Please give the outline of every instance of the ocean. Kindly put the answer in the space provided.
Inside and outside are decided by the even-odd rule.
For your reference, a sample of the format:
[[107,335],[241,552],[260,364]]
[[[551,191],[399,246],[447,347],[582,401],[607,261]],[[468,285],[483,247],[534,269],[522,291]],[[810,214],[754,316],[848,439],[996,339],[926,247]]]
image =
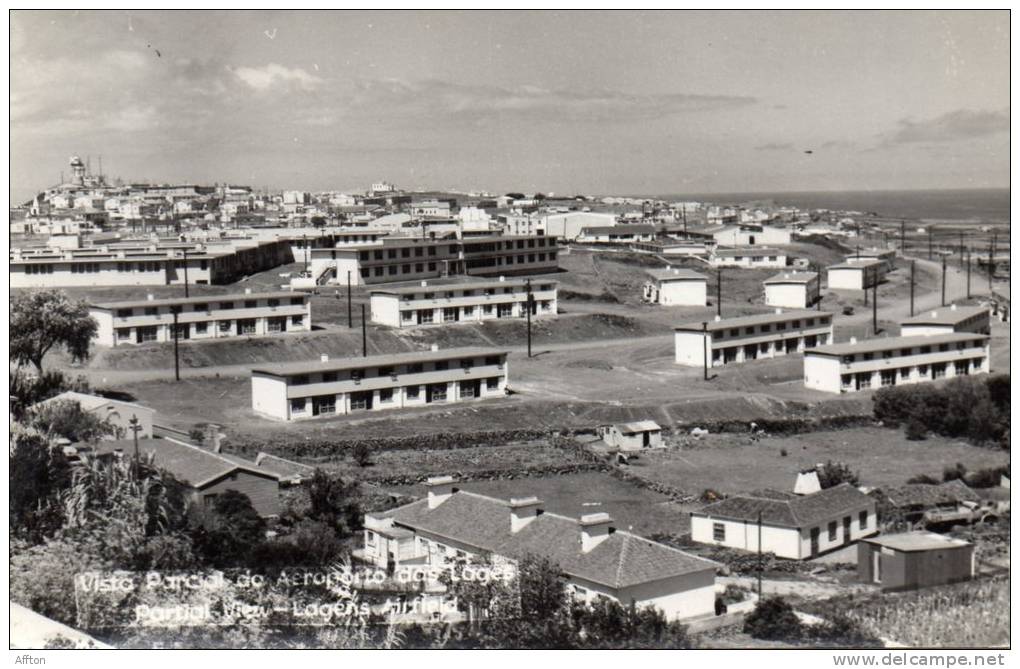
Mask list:
[[1008,188],[988,189],[877,191],[838,191],[755,193],[675,194],[654,197],[668,201],[699,201],[723,204],[737,204],[755,201],[771,201],[778,205],[793,206],[802,209],[825,209],[858,211],[891,218],[970,221],[977,223],[1008,223],[1010,219],[1010,192]]

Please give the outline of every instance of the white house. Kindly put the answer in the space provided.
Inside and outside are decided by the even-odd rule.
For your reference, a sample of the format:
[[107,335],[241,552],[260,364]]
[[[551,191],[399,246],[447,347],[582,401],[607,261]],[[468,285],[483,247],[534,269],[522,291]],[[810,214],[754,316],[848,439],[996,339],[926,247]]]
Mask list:
[[317,361],[268,364],[254,367],[251,372],[252,408],[256,413],[280,420],[293,420],[366,411],[418,407],[505,396],[507,380],[507,351],[493,348],[467,347],[331,360],[326,354]]
[[844,393],[889,386],[918,383],[971,374],[989,373],[989,336],[972,333],[951,333],[922,336],[907,336],[872,339],[860,342],[853,338],[847,343],[827,345],[805,351],[804,364],[804,382],[806,387],[833,393]]
[[780,273],[764,281],[765,303],[770,306],[798,309],[805,309],[811,307],[820,297],[820,277],[816,272],[792,270],[794,271]]
[[33,409],[59,402],[73,402],[78,404],[84,412],[89,413],[103,421],[108,422],[115,427],[116,433],[107,438],[113,440],[133,437],[130,420],[137,417],[138,438],[148,438],[153,436],[153,424],[156,410],[138,404],[74,391],[66,391],[33,405]]
[[656,229],[655,225],[631,224],[624,224],[610,226],[584,227],[576,238],[577,243],[594,244],[614,244],[638,242],[649,242],[654,240],[656,235]]
[[173,341],[174,312],[177,312],[177,336],[179,340],[220,338],[311,331],[310,295],[285,291],[253,293],[249,290],[244,293],[156,299],[150,294],[147,299],[90,304],[89,313],[99,323],[95,343],[105,346]]
[[557,282],[544,279],[529,280],[500,278],[496,279],[456,283],[430,283],[423,280],[420,285],[372,290],[370,294],[371,321],[394,327],[405,327],[462,322],[479,322],[496,319],[521,319],[527,316],[529,288],[532,300],[532,317],[556,316],[557,312]]
[[647,274],[653,279],[643,285],[643,301],[668,306],[705,306],[707,302],[707,276],[687,269],[669,267],[664,269],[656,269],[648,270]]
[[675,327],[675,362],[680,365],[702,367],[708,354],[708,367],[744,362],[760,358],[769,358],[803,351],[833,341],[832,313],[803,310],[785,311],[777,308],[773,313],[688,323]]
[[691,512],[691,538],[696,542],[754,552],[770,552],[779,557],[797,560],[809,559],[829,551],[849,545],[878,532],[875,500],[846,482],[808,495],[798,495],[777,491],[762,491],[756,495],[733,496]]
[[595,513],[573,518],[545,511],[543,502],[535,497],[512,498],[508,501],[456,489],[453,477],[436,477],[427,481],[428,497],[385,512],[365,515],[364,548],[355,555],[377,566],[397,568],[402,564],[444,565],[455,559],[487,559],[495,563],[513,561],[530,554],[549,558],[559,566],[571,597],[586,604],[604,596],[625,606],[656,607],[669,621],[714,615],[716,563],[616,528],[608,513]]
[[888,266],[884,261],[877,259],[863,259],[832,265],[827,268],[827,284],[829,289],[862,290],[868,289],[881,282],[888,272]]
[[953,304],[949,306],[923,312],[901,322],[901,336],[907,336],[941,334],[956,332],[972,332],[982,334],[990,334],[990,309],[986,306],[958,306]]
[[607,445],[618,448],[622,451],[638,451],[651,448],[660,448],[664,446],[662,439],[662,428],[652,420],[644,420],[627,423],[599,426],[597,429],[597,433]]
[[791,233],[789,229],[771,226],[747,224],[729,225],[711,233],[717,245],[722,246],[736,247],[786,245],[791,243]]
[[542,220],[543,234],[563,238],[568,241],[573,241],[579,236],[584,228],[595,228],[613,226],[617,224],[616,214],[593,212],[572,211],[563,213],[552,213],[545,216]]
[[757,247],[729,248],[716,248],[709,258],[709,263],[714,267],[767,268],[782,268],[786,266],[788,257],[786,251],[777,248]]
[[862,262],[869,262],[875,260],[881,261],[885,264],[886,272],[892,272],[895,268],[895,261],[897,254],[896,249],[867,248],[869,249],[857,249],[853,254],[845,255],[845,262],[849,263]]

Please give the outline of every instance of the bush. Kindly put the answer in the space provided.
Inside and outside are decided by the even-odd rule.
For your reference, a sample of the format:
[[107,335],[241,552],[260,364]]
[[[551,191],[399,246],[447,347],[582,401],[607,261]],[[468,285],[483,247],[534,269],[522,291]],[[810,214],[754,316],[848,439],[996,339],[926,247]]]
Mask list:
[[940,481],[934,477],[926,474],[919,474],[907,479],[906,484],[927,484],[931,485],[938,484]]
[[830,460],[817,470],[819,482],[822,489],[834,487],[843,483],[849,483],[855,487],[860,486],[859,473],[852,471],[850,467],[846,464],[841,462],[835,462]]
[[371,465],[371,450],[369,446],[363,442],[358,442],[352,450],[352,456],[355,462],[361,467],[365,467]]
[[781,597],[770,597],[759,601],[755,608],[745,619],[743,631],[754,638],[770,640],[796,640],[802,638],[804,634],[804,627],[795,613],[791,605]]
[[907,421],[905,429],[905,435],[908,440],[914,441],[925,440],[928,432],[927,428],[921,420],[914,416],[912,416]]

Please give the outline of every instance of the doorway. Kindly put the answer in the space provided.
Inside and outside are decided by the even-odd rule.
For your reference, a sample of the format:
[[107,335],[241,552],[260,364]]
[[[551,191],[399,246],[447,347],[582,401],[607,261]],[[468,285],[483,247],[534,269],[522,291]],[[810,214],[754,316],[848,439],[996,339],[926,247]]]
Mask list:
[[850,516],[843,517],[843,544],[848,545],[851,540],[851,528],[852,520]]
[[820,528],[812,528],[810,531],[810,557],[814,557],[818,555],[819,551],[819,546]]

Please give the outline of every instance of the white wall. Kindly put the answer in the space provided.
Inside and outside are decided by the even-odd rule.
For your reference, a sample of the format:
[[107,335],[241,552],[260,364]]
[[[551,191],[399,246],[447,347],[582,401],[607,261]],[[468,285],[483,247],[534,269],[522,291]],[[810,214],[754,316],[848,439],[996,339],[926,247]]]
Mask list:
[[370,303],[371,321],[393,327],[400,327],[400,298],[396,295],[372,294],[370,297]]
[[700,279],[695,280],[681,280],[660,281],[659,304],[669,306],[673,305],[686,306],[707,306],[707,280]]
[[704,367],[706,353],[711,345],[705,341],[705,337],[702,333],[678,331],[675,334],[675,362],[680,365],[698,367]]
[[254,411],[270,417],[286,421],[289,417],[289,410],[286,383],[280,378],[253,373],[251,381],[252,387],[252,407]]
[[802,309],[807,308],[812,304],[812,300],[817,294],[817,284],[802,284],[784,283],[782,284],[765,284],[765,304],[772,306]]
[[840,289],[863,290],[863,282],[864,272],[863,268],[839,268],[828,270],[827,280],[829,289]]
[[[707,518],[699,515],[692,515],[691,519],[692,531],[691,535],[693,540],[700,543],[723,546],[753,552],[758,552],[758,524],[754,522]],[[761,530],[761,543],[763,552],[771,552],[780,557],[792,559],[800,559],[800,534],[797,529],[772,526],[763,524]],[[725,526],[725,540],[715,541],[713,526],[717,523]]]
[[804,379],[805,387],[811,388],[825,392],[836,393],[841,393],[841,380],[840,359],[835,357],[804,354]]

